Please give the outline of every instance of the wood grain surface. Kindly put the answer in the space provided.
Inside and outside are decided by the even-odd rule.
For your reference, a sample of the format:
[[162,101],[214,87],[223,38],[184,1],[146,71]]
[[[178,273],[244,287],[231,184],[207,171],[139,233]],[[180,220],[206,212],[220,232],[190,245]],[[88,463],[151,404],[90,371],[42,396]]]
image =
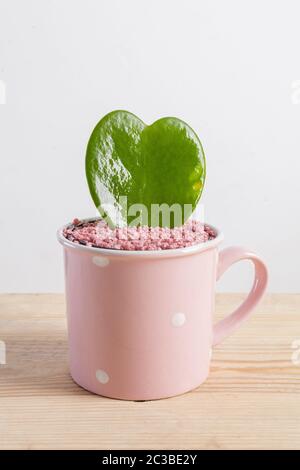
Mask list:
[[[6,364],[0,366],[0,449],[9,449],[300,449],[300,295],[267,295],[253,316],[241,329],[219,346],[214,348],[210,376],[204,384],[192,392],[170,399],[145,402],[129,402],[107,399],[89,393],[76,385],[68,374],[66,328],[64,299],[62,295],[39,294],[35,295],[0,295],[0,341],[4,341],[6,346]],[[216,318],[220,318],[231,311],[244,297],[240,294],[223,294],[217,296]]]

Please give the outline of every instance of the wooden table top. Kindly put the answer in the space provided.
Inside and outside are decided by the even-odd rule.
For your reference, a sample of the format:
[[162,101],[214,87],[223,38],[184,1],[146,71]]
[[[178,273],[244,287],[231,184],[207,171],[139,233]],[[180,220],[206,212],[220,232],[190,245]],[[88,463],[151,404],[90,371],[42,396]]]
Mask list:
[[[0,346],[6,344],[6,365],[0,365],[0,449],[255,449],[300,449],[300,295],[267,295],[250,320],[236,333],[214,349],[210,375],[207,381],[197,389],[184,395],[168,399],[145,402],[129,402],[107,399],[88,393],[73,382],[68,372],[65,309],[63,295],[38,294],[34,295],[0,295]],[[240,294],[223,294],[217,296],[217,318],[230,312],[244,296]]]

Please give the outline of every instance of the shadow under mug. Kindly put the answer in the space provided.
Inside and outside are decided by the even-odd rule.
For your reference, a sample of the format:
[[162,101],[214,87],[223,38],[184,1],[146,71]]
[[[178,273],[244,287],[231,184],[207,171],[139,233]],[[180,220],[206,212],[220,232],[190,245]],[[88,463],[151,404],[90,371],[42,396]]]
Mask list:
[[[146,400],[164,398],[184,393],[199,386],[208,376],[212,348],[239,327],[256,305],[264,293],[267,282],[267,268],[257,255],[242,247],[231,247],[219,252],[218,247],[223,238],[222,234],[213,227],[217,234],[214,240],[187,248],[156,251],[125,251],[94,248],[74,243],[66,239],[63,234],[64,227],[58,231],[58,239],[64,248],[66,294],[70,367],[72,377],[77,384],[94,393],[113,398],[129,400]],[[214,326],[213,321],[216,280],[234,263],[245,259],[252,261],[255,273],[253,286],[245,301],[230,315]]]

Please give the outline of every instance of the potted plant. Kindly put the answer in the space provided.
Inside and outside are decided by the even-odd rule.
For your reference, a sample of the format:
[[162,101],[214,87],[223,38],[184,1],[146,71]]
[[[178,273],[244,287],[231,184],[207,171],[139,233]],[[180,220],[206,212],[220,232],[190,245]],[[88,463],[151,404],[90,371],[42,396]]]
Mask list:
[[[267,269],[258,256],[245,248],[233,247],[218,251],[223,235],[218,229],[194,218],[204,185],[206,170],[205,157],[201,143],[195,132],[184,122],[176,118],[162,118],[147,127],[137,116],[125,111],[114,111],[103,118],[94,129],[88,143],[86,155],[86,174],[91,195],[99,213],[99,219],[76,220],[58,230],[58,238],[64,249],[67,311],[71,374],[75,382],[94,393],[114,398],[134,400],[158,399],[183,393],[200,385],[208,376],[212,347],[237,328],[250,313],[264,293],[267,281]],[[213,326],[215,282],[230,265],[242,259],[252,260],[255,270],[255,278],[252,289],[245,301],[229,316]]]

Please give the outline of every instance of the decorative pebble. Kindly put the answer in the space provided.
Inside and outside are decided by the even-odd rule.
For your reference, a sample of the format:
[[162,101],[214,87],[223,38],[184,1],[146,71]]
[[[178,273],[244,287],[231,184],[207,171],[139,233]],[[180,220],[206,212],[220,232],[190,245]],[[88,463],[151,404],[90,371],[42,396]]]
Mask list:
[[64,236],[72,242],[94,247],[121,250],[135,251],[139,250],[143,251],[148,250],[161,250],[182,248],[206,242],[215,238],[216,234],[211,227],[198,221],[192,220],[185,223],[182,227],[168,228],[142,226],[134,227],[128,227],[111,229],[104,221],[99,219],[94,221],[87,222],[74,219],[73,223],[64,229]]

